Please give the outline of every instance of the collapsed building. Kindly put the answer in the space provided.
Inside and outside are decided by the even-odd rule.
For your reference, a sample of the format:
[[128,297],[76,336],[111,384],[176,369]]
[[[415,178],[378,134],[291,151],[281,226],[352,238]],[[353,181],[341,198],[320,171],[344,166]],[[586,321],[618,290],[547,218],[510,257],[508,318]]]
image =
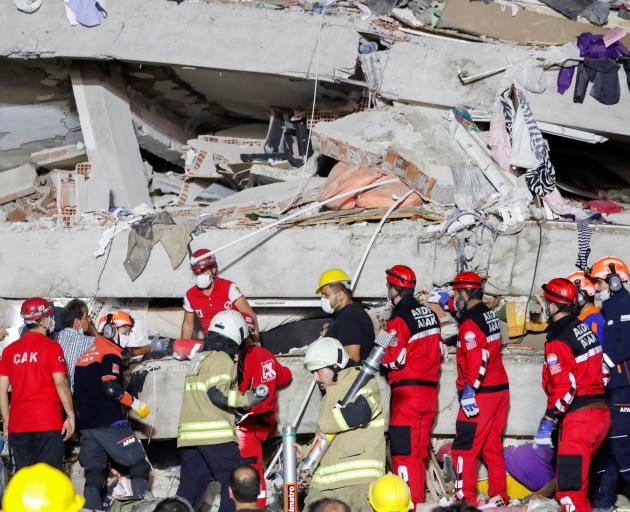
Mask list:
[[[314,293],[320,272],[338,266],[352,274],[355,297],[370,308],[375,324],[386,318],[384,270],[396,263],[409,265],[418,273],[418,292],[446,286],[458,270],[473,269],[488,277],[485,297],[500,311],[513,403],[528,403],[529,408],[511,407],[506,437],[531,437],[544,407],[540,371],[544,324],[536,297],[541,284],[609,253],[624,256],[628,249],[630,190],[630,51],[630,13],[623,2],[579,2],[580,8],[554,10],[555,2],[540,0],[339,1],[271,0],[267,2],[151,1],[132,0],[113,7],[97,22],[73,18],[62,3],[40,2],[29,13],[8,7],[0,21],[0,205],[1,327],[10,328],[5,344],[18,338],[20,300],[33,295],[55,298],[59,305],[71,297],[87,298],[93,318],[119,305],[129,308],[138,322],[137,356],[148,354],[135,371],[146,371],[141,393],[154,412],[137,428],[152,440],[176,438],[178,396],[186,365],[168,356],[169,340],[179,337],[182,298],[189,285],[188,250],[208,246],[216,252],[221,275],[236,280],[257,311],[264,342],[294,370],[294,383],[281,393],[280,423],[291,423],[301,404],[287,397],[305,395],[310,375],[301,368],[299,349],[315,339],[325,321]],[[443,366],[436,437],[453,437],[458,406],[454,389],[455,371],[452,360]],[[299,431],[313,432],[318,398],[312,397]],[[454,334],[453,319],[440,311],[446,333]],[[608,66],[598,73],[598,59]]]

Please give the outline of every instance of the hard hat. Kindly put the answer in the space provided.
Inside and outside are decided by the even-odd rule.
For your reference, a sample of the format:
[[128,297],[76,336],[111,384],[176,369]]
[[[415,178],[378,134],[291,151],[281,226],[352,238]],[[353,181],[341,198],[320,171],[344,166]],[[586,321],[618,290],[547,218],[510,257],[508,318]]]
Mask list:
[[480,289],[483,287],[481,276],[475,272],[460,272],[455,278],[452,283],[453,290]]
[[349,357],[340,341],[334,338],[327,337],[323,337],[316,340],[308,346],[304,358],[304,367],[311,372],[330,366],[337,365],[341,368],[345,368],[349,361]]
[[40,463],[20,469],[8,483],[2,501],[2,511],[7,512],[79,512],[85,503],[84,498],[76,493],[69,478],[64,473],[44,463]]
[[594,283],[584,272],[579,271],[573,273],[566,278],[574,283],[579,290],[583,292],[590,297],[594,297],[596,291]]
[[337,269],[330,269],[321,274],[319,281],[319,286],[315,293],[320,294],[323,287],[329,284],[334,283],[345,283],[349,286],[351,282],[350,278],[343,270]]
[[25,300],[22,304],[20,314],[26,323],[30,323],[37,322],[45,316],[49,316],[53,315],[52,307],[46,299],[39,297],[33,297]]
[[630,273],[626,264],[618,258],[611,256],[606,256],[596,261],[590,270],[589,277],[602,279],[606,280],[613,271],[618,275],[622,282],[628,282]]
[[567,279],[561,278],[554,278],[546,284],[542,286],[544,298],[557,304],[572,305],[577,303],[577,289],[574,283]]
[[115,326],[116,328],[120,328],[126,326],[133,327],[135,323],[134,319],[129,314],[121,310],[117,310],[104,315],[99,319],[97,331],[103,335],[105,327],[108,324]]
[[389,473],[370,484],[368,493],[369,501],[373,509],[377,512],[407,512],[412,506],[410,491],[406,482],[400,476]]
[[216,268],[217,265],[215,257],[211,251],[207,249],[199,249],[194,251],[190,257],[190,263],[192,271],[196,274],[212,268]]
[[225,310],[216,314],[212,319],[209,326],[208,331],[220,334],[230,339],[239,346],[242,344],[243,340],[249,336],[249,328],[247,323],[240,312],[233,310]]
[[392,285],[410,289],[414,289],[416,284],[416,276],[412,269],[403,265],[395,265],[386,271],[386,281]]

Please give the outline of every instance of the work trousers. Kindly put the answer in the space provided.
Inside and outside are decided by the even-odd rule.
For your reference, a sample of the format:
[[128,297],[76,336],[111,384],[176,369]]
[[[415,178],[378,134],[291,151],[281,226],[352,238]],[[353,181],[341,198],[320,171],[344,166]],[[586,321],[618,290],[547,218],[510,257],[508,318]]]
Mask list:
[[561,421],[558,439],[556,479],[556,498],[560,503],[564,512],[588,512],[592,510],[588,498],[588,474],[591,461],[597,450],[605,438],[610,426],[610,410],[597,406],[591,405],[579,410],[567,413]]
[[424,502],[425,494],[426,465],[425,461],[428,455],[431,431],[437,411],[438,401],[437,387],[421,386],[416,385],[398,387],[393,384],[391,393],[389,435],[393,472],[405,480],[410,487],[412,502],[416,505]]
[[277,431],[277,425],[275,415],[266,416],[262,415],[253,415],[246,418],[237,425],[237,434],[239,441],[240,453],[244,463],[253,466],[258,472],[260,479],[260,490],[257,502],[260,508],[265,508],[267,500],[266,491],[266,484],[264,475],[263,454],[263,443],[272,435]]
[[619,475],[628,484],[630,484],[630,386],[611,390],[608,393],[611,421],[610,428],[607,439],[601,445],[593,461],[591,474],[595,481],[594,490],[591,501],[593,507],[607,509],[613,507],[617,500],[617,490]]
[[101,510],[103,506],[103,500],[102,493],[106,482],[106,478],[108,458],[121,465],[129,468],[133,495],[142,497],[149,489],[148,481],[150,466],[146,461],[144,448],[131,429],[128,422],[120,424],[97,428],[80,430],[80,444],[79,461],[84,470],[86,479],[83,496],[86,500],[85,508],[93,510]]
[[29,432],[19,433],[9,433],[9,449],[15,463],[15,470],[41,462],[63,471],[64,449],[64,444],[60,429],[52,431]]
[[370,484],[359,484],[328,490],[323,490],[316,488],[310,489],[304,503],[304,511],[312,510],[312,504],[322,499],[331,498],[340,500],[347,504],[352,512],[373,512],[368,499],[369,487]]
[[456,474],[455,497],[476,506],[477,496],[474,488],[478,475],[478,464],[480,455],[488,469],[489,491],[490,497],[500,496],[507,503],[509,499],[506,492],[506,476],[505,463],[503,457],[503,433],[505,428],[509,406],[509,390],[484,393],[483,388],[475,394],[479,411],[479,415],[467,419],[461,407],[456,422],[456,437],[452,446],[452,458]]
[[181,462],[180,483],[176,495],[186,499],[197,509],[202,500],[209,483],[213,478],[221,484],[221,498],[219,512],[235,512],[234,502],[229,497],[228,489],[229,481],[229,475],[233,468],[242,463],[241,457],[236,442],[229,442],[220,444],[185,447],[180,449]]

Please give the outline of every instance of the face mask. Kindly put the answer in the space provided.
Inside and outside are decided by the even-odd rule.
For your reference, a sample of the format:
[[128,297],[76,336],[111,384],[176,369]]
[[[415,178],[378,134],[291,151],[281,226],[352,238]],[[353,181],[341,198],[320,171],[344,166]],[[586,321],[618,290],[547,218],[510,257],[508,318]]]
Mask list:
[[454,303],[457,315],[458,314],[460,314],[464,312],[466,308],[466,301],[463,296],[457,296],[455,299]]
[[120,347],[124,348],[128,347],[134,338],[133,333],[128,335],[119,334],[119,339],[118,343]]
[[213,281],[213,276],[209,274],[201,274],[199,275],[195,275],[194,280],[195,285],[199,288],[202,289],[206,289],[210,287]]
[[331,304],[330,300],[326,297],[321,296],[321,308],[325,313],[329,314],[333,314],[335,311]]
[[51,334],[54,332],[55,328],[55,321],[54,317],[51,316],[48,324],[47,331],[50,335]]
[[603,301],[607,301],[610,297],[611,296],[610,289],[607,288],[606,290],[599,292],[598,291],[595,295],[595,297],[603,302]]

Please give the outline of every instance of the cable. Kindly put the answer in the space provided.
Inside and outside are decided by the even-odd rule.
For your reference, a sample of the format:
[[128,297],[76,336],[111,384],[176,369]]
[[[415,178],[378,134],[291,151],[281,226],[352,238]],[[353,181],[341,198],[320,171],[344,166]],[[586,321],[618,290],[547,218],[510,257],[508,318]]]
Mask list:
[[411,189],[395,201],[385,213],[370,240],[351,282],[351,291],[354,292],[358,279],[372,247],[382,227],[387,220],[390,214],[410,195],[415,191]]
[[105,260],[97,279],[97,283],[95,292],[91,300],[89,305],[88,310],[91,310],[100,289],[100,284],[101,278],[104,272],[108,262],[111,252],[116,234],[116,230],[118,223],[118,218],[117,216],[114,225],[114,231],[111,239],[109,245]]
[[523,340],[527,330],[527,319],[529,312],[529,305],[532,298],[534,289],[539,261],[541,252],[542,242],[542,225],[540,220],[536,219],[537,224],[539,229],[539,240],[536,259],[532,281],[525,310],[523,332],[516,344],[520,344]]

